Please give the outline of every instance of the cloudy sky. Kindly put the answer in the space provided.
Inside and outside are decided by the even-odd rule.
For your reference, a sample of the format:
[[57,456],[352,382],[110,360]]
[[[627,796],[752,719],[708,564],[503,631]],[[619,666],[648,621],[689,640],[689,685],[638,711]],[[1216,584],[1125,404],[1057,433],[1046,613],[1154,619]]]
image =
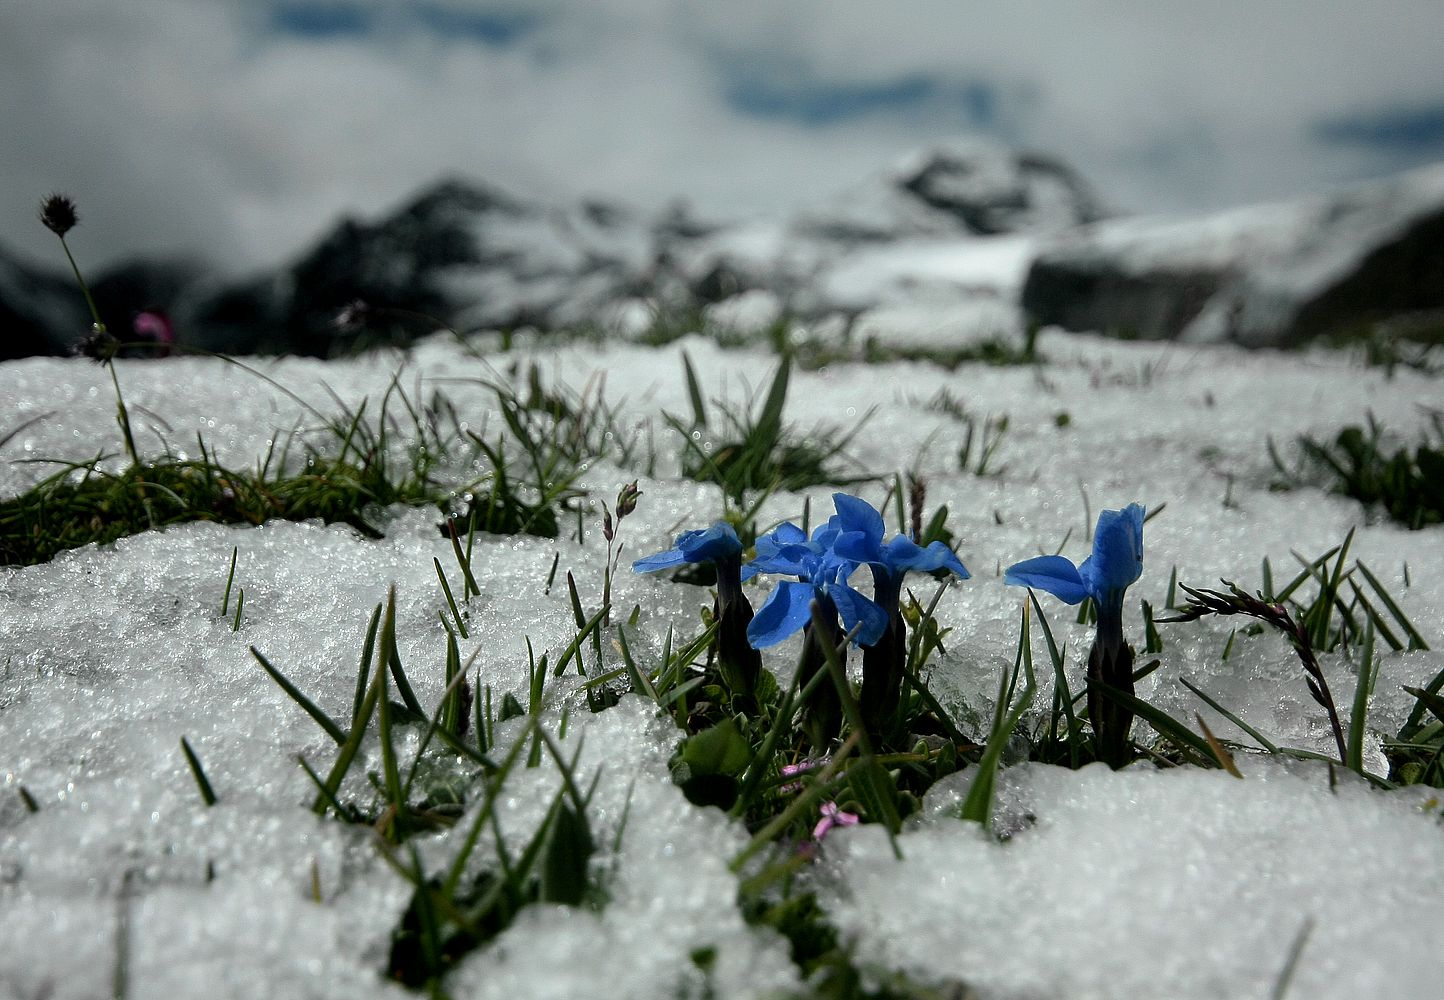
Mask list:
[[78,199],[84,222],[72,242],[83,263],[94,268],[128,254],[197,255],[233,271],[275,262],[302,249],[342,213],[378,214],[444,174],[483,178],[521,195],[550,198],[605,194],[651,208],[681,196],[714,217],[776,212],[844,187],[915,148],[980,134],[1060,157],[1080,170],[1112,207],[1133,211],[1188,210],[1287,196],[1444,158],[1444,3],[1439,0],[1000,0],[864,3],[849,0],[179,0],[0,0],[0,248],[55,264],[54,240],[33,220],[39,197],[58,188]]

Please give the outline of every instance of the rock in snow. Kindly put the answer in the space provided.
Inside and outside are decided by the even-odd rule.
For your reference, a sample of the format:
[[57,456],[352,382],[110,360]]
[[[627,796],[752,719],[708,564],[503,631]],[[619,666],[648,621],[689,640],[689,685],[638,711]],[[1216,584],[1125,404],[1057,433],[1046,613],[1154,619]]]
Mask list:
[[1250,346],[1287,346],[1380,323],[1408,323],[1437,318],[1444,307],[1444,166],[1433,166],[1384,181],[1360,185],[1333,195],[1188,219],[1125,219],[1079,228],[1037,255],[1022,292],[1022,307],[1036,322],[1143,338],[1207,342],[1230,341]]

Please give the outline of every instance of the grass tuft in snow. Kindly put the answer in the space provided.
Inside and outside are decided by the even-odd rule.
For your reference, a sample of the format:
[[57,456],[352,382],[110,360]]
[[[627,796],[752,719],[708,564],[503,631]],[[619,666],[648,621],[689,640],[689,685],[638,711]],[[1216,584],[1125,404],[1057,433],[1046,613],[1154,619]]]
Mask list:
[[1407,445],[1391,445],[1383,427],[1369,413],[1365,426],[1351,425],[1340,430],[1331,442],[1321,442],[1307,435],[1297,439],[1302,458],[1299,468],[1289,468],[1270,443],[1270,454],[1283,488],[1322,483],[1330,490],[1353,498],[1369,507],[1381,510],[1392,520],[1414,530],[1444,521],[1444,411],[1430,411],[1433,432],[1410,449]]
[[798,439],[784,427],[782,416],[788,391],[792,362],[790,354],[783,354],[765,399],[755,416],[720,405],[722,427],[712,425],[691,360],[683,353],[684,372],[692,411],[690,421],[668,414],[665,419],[684,441],[681,462],[684,475],[701,482],[716,482],[733,502],[742,505],[746,491],[799,490],[822,484],[848,485],[876,478],[868,475],[845,475],[833,465],[873,414],[867,411],[849,432],[827,427],[816,428],[809,439]]

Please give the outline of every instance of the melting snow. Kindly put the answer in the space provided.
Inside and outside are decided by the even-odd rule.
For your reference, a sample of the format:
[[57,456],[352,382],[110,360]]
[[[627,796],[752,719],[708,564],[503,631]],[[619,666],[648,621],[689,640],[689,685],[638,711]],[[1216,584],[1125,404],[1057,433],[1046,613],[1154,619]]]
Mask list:
[[[315,818],[297,755],[327,766],[335,746],[254,663],[253,645],[332,714],[347,715],[370,610],[396,585],[400,650],[424,706],[441,695],[444,640],[433,557],[455,569],[435,511],[394,509],[381,542],[317,523],[237,527],[191,524],[63,554],[48,565],[0,570],[0,911],[9,947],[0,956],[0,996],[108,996],[121,954],[130,996],[335,997],[408,995],[381,976],[390,936],[409,893],[362,828]],[[1012,767],[1000,780],[999,843],[949,815],[971,772],[936,787],[894,859],[876,826],[833,831],[811,878],[833,920],[867,962],[936,982],[964,980],[989,997],[1265,997],[1306,924],[1293,997],[1427,996],[1435,987],[1444,833],[1431,795],[1330,782],[1327,767],[1241,756],[1244,781],[1219,772]],[[849,451],[863,471],[922,471],[974,576],[942,599],[940,624],[953,629],[932,676],[935,692],[971,731],[989,715],[999,673],[1013,658],[1022,594],[1001,585],[999,567],[1046,550],[1081,556],[1096,511],[1135,500],[1166,509],[1147,526],[1144,575],[1129,596],[1162,606],[1172,568],[1183,582],[1210,587],[1223,576],[1255,589],[1264,556],[1281,576],[1358,529],[1351,553],[1369,564],[1433,646],[1444,647],[1444,530],[1407,532],[1319,490],[1272,493],[1266,445],[1363,421],[1366,410],[1408,439],[1440,399],[1437,379],[1362,367],[1337,354],[1284,355],[1121,343],[1044,333],[1040,367],[836,366],[794,374],[788,421],[848,427],[879,407]],[[597,912],[535,906],[452,975],[457,996],[700,996],[709,987],[689,956],[715,948],[710,987],[719,997],[769,996],[801,985],[782,938],[744,924],[727,864],[748,836],[719,812],[687,805],[664,766],[679,734],[635,697],[592,717],[569,679],[552,683],[546,725],[554,732],[565,709],[583,783],[601,773],[593,810],[610,902]],[[623,530],[624,564],[721,513],[719,491],[677,478],[676,443],[656,417],[688,411],[679,352],[688,351],[709,393],[740,403],[766,386],[773,359],[692,339],[667,348],[580,345],[477,356],[437,338],[405,357],[399,383],[420,400],[441,389],[473,428],[501,425],[484,385],[518,359],[577,389],[601,370],[624,427],[654,419],[658,470]],[[482,682],[526,698],[526,640],[555,657],[574,632],[565,586],[544,589],[553,558],[598,605],[604,548],[593,516],[585,539],[479,538],[463,659],[476,653]],[[252,466],[275,439],[322,421],[272,382],[214,360],[118,365],[142,452],[190,451],[198,432],[221,463]],[[1221,738],[1245,739],[1177,683],[1186,675],[1278,742],[1325,751],[1332,745],[1289,649],[1274,636],[1240,637],[1226,661],[1224,625],[1164,626],[1165,652],[1139,694],[1182,719],[1200,709]],[[34,359],[0,364],[5,431],[45,413],[0,446],[0,495],[15,495],[52,470],[15,461],[120,451],[108,373],[81,360]],[[327,415],[381,397],[402,359],[386,353],[345,362],[246,361]],[[641,607],[633,649],[655,656],[667,627],[694,628],[702,592],[623,572],[614,585],[617,608]],[[1409,707],[1399,685],[1422,683],[1444,666],[1439,652],[1384,653],[1371,716],[1370,765]],[[992,478],[958,472],[963,425],[928,403],[944,391],[976,417],[1009,415]],[[558,777],[549,766],[518,774],[501,821],[513,843],[540,822]],[[1087,640],[1071,611],[1042,598],[1077,684]],[[219,612],[233,545],[247,602],[238,634]],[[599,461],[582,482],[605,499],[643,470]],[[204,807],[178,745],[184,736],[200,755],[220,800]],[[1341,704],[1354,686],[1350,662],[1328,655],[1323,662]],[[803,497],[783,494],[766,503],[761,520],[798,517]],[[457,831],[426,842],[422,856],[438,868],[456,850]],[[828,508],[826,488],[811,491],[814,514]],[[788,648],[767,663],[785,674]]]

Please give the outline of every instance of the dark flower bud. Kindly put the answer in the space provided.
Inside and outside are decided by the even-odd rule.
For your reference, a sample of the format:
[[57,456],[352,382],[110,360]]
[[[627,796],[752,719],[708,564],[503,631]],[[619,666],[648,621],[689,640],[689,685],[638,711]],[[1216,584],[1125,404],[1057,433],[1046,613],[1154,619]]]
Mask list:
[[636,480],[622,487],[618,494],[616,502],[616,514],[618,522],[635,510],[638,498],[642,495]]
[[39,216],[41,222],[59,237],[64,237],[78,222],[78,215],[74,201],[67,196],[59,193],[53,193],[42,201]]
[[920,542],[923,528],[923,510],[926,499],[926,483],[921,477],[909,475],[909,497],[911,537],[914,542]]

